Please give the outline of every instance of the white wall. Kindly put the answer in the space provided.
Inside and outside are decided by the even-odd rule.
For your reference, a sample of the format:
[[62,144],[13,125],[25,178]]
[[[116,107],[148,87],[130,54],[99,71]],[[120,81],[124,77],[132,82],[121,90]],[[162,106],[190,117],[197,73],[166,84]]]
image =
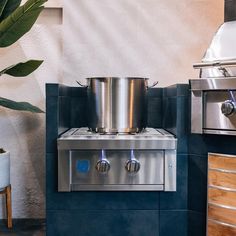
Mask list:
[[[192,63],[200,60],[213,35],[217,28],[223,21],[223,0],[91,0],[64,0],[64,24],[63,29],[65,57],[63,62],[64,76],[62,72],[62,19],[61,2],[57,0],[51,0],[47,3],[48,8],[43,12],[37,23],[29,33],[17,43],[9,48],[1,49],[0,68],[21,61],[25,61],[31,58],[44,59],[43,65],[28,78],[17,79],[6,76],[0,78],[0,95],[12,99],[28,101],[45,109],[45,96],[44,87],[46,82],[57,82],[76,85],[75,80],[91,76],[123,75],[127,76],[148,76],[153,80],[160,80],[160,87],[180,82],[187,82],[189,78],[197,76],[196,72],[192,69]],[[13,194],[13,218],[39,218],[44,217],[45,178],[44,171],[44,153],[45,115],[22,113],[0,108],[0,126],[1,130],[0,145],[11,151],[11,178]],[[3,215],[0,208],[0,219]]]
[[148,77],[153,81],[159,81],[159,86],[165,86],[179,82],[186,82],[190,78],[197,76],[197,72],[193,70],[192,66],[193,62],[197,62],[201,59],[206,48],[210,42],[213,34],[223,21],[223,0],[120,0],[71,0],[64,2],[64,52],[65,58],[64,65],[64,81],[69,84],[75,84],[75,80],[93,76],[135,76]]

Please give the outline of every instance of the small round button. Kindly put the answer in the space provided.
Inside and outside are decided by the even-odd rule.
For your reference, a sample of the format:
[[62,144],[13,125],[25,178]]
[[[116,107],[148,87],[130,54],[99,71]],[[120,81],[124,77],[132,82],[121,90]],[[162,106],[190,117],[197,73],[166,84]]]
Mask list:
[[99,160],[96,165],[96,170],[101,173],[107,173],[110,169],[110,165],[109,161],[105,160],[104,158],[103,160]]
[[137,173],[140,169],[140,164],[138,160],[130,159],[132,160],[128,160],[126,163],[126,167],[125,165],[126,170],[130,173]]
[[223,104],[222,102],[221,108],[222,114],[226,115],[224,116],[229,116],[235,113],[236,109],[235,103],[233,102],[234,101],[229,100],[225,101]]

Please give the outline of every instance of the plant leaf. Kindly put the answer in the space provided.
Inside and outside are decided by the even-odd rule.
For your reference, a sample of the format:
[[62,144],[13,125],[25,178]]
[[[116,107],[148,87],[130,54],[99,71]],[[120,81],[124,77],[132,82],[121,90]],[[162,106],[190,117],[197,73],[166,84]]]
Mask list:
[[1,106],[14,110],[26,111],[34,113],[44,113],[44,111],[43,111],[39,108],[27,102],[16,102],[12,100],[7,99],[2,97],[0,97],[0,106]]
[[21,2],[21,0],[5,0],[6,4],[5,5],[2,9],[1,11],[0,9],[0,22],[6,18],[8,16],[18,7],[19,7],[19,6]]
[[22,77],[26,76],[30,74],[35,70],[41,65],[43,61],[41,60],[30,60],[26,62],[22,62],[15,65],[13,65],[1,71],[0,72],[0,77],[2,74],[6,74],[17,77]]
[[8,1],[9,0],[1,0],[0,3],[0,16],[1,16],[6,5]]
[[44,7],[42,5],[47,1],[45,0],[28,0],[24,5],[17,8],[16,10],[0,23],[0,47],[6,47],[14,43],[26,33],[29,31],[37,19]]

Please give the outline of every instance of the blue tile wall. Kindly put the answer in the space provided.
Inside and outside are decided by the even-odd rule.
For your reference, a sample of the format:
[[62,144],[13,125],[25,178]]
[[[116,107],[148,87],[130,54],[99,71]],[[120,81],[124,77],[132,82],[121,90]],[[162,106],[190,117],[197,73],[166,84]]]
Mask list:
[[203,155],[207,155],[208,152],[214,152],[219,153],[232,154],[232,155],[236,154],[236,147],[235,145],[236,141],[236,137],[234,136],[220,135],[214,135],[210,134],[206,135],[195,134],[191,134],[189,137],[189,153],[192,154]]
[[149,97],[148,100],[148,111],[147,122],[147,126],[150,127],[161,128],[162,126],[162,98],[154,97]]
[[[86,107],[86,95],[87,93],[85,88],[73,88],[57,85],[49,85],[47,88],[47,128],[46,133],[47,137],[46,152],[46,187],[47,235],[89,235],[137,235],[184,236],[191,233],[190,226],[196,227],[199,223],[204,229],[205,225],[198,220],[200,216],[197,211],[204,212],[204,194],[203,187],[205,179],[204,172],[206,165],[204,157],[210,146],[210,150],[215,150],[212,139],[189,135],[189,86],[179,84],[163,89],[160,88],[149,89],[148,94],[148,127],[163,127],[176,135],[178,139],[177,172],[177,192],[83,192],[61,193],[57,193],[57,161],[56,138],[62,132],[59,126],[64,129],[73,127],[87,126]],[[60,107],[65,107],[62,109],[70,109],[69,115],[60,112]],[[60,119],[64,115],[65,124],[61,124]],[[194,187],[194,184],[201,189],[198,193]],[[200,213],[203,218],[205,213]],[[195,146],[202,145],[201,148]],[[197,202],[198,197],[201,201]]]
[[177,148],[178,153],[188,153],[188,137],[190,125],[190,121],[189,117],[190,111],[189,85],[183,84],[178,84],[163,89],[163,120],[162,127],[172,133],[176,135],[178,139]]
[[[186,210],[161,210],[160,213],[160,235],[165,236],[187,236],[188,234],[188,229],[187,224],[188,226],[188,211]],[[188,235],[191,236],[193,235]]]
[[70,126],[70,100],[69,96],[70,92],[70,87],[65,86],[56,84],[46,84],[46,153],[52,153],[57,151],[56,145],[57,147],[56,140],[58,136],[58,135],[67,130]]
[[187,84],[174,84],[176,85],[169,86],[165,88],[163,88],[163,95],[164,99],[166,97],[176,97],[185,96],[189,96],[189,85]]
[[200,212],[204,214],[206,213],[206,209],[207,189],[207,157],[206,155],[204,156],[189,154],[188,167],[188,209],[194,211]]
[[71,100],[71,107],[74,109],[71,109],[71,127],[85,127],[89,126],[87,124],[87,97],[72,97]]
[[67,86],[60,84],[59,84],[50,83],[46,84],[46,96],[49,97],[53,96],[57,97],[62,96],[69,96],[71,93],[71,88]]
[[108,211],[94,211],[86,210],[82,211],[68,210],[66,211],[49,211],[47,215],[47,227],[47,235],[51,235],[64,236],[68,235],[71,236],[115,236],[159,236],[159,211],[148,210],[150,211],[143,210],[123,211],[124,210]]
[[56,139],[58,135],[58,105],[59,107],[58,98],[56,97],[46,97],[46,152],[57,152]]
[[188,236],[206,236],[206,215],[202,213],[197,212],[189,210],[188,213]]
[[177,113],[177,97],[164,97],[163,100],[163,127],[170,132],[176,135],[177,133],[177,119],[176,121]]

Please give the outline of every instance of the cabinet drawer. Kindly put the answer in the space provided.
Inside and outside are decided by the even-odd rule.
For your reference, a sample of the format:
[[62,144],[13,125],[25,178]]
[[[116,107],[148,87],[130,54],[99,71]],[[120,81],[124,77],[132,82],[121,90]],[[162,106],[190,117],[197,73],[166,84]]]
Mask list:
[[231,173],[219,171],[213,170],[208,170],[208,185],[211,186],[218,186],[227,188],[234,189],[236,190],[236,173]]
[[212,188],[209,187],[208,190],[208,200],[210,203],[214,203],[224,205],[231,206],[236,208],[236,189],[234,193],[234,191],[229,191],[220,189]]
[[210,220],[208,220],[208,236],[232,236],[236,235],[236,227],[225,225],[214,222]]
[[227,170],[231,170],[235,171],[236,169],[236,157],[234,156],[225,156],[218,154],[210,154],[208,160],[208,167],[211,168],[218,168]]
[[225,223],[231,224],[236,226],[236,211],[235,209],[231,209],[214,205],[210,204],[208,204],[208,219],[211,219]]

